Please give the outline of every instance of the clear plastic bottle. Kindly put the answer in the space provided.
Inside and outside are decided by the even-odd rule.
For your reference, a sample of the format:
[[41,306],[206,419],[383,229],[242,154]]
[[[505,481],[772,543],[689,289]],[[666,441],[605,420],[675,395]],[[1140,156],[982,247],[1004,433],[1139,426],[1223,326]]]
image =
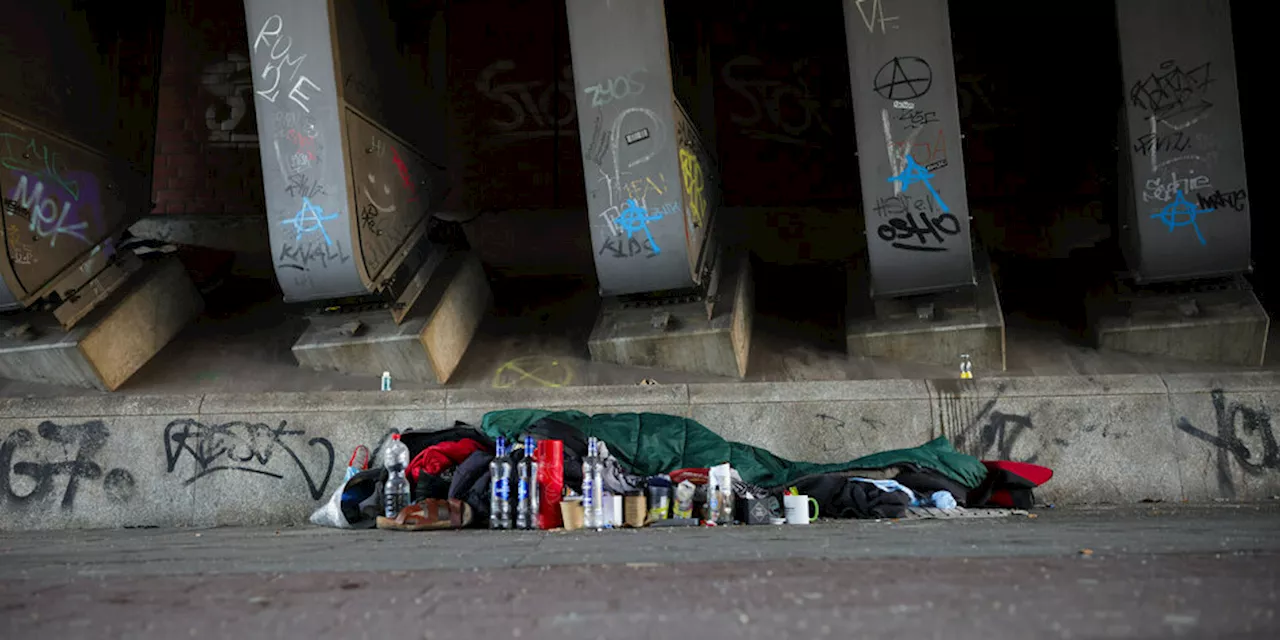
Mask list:
[[603,511],[603,464],[599,457],[598,440],[592,436],[588,441],[588,454],[583,463],[583,489],[584,529],[602,529],[605,525]]
[[498,437],[495,444],[495,457],[490,466],[491,477],[490,492],[490,529],[512,529],[512,523],[510,497],[510,482],[512,474],[512,467],[508,453],[506,439],[502,437]]
[[409,462],[409,452],[407,446],[401,442],[399,433],[393,433],[386,449],[383,453],[383,464],[388,472],[388,479],[384,487],[384,516],[388,518],[395,518],[410,502],[410,486],[405,475],[405,471]]
[[971,357],[967,354],[961,354],[960,367],[960,379],[972,379],[973,377]]
[[518,471],[518,492],[516,516],[516,529],[538,529],[539,504],[540,494],[537,482],[538,472],[538,465],[534,457],[536,443],[532,435],[526,435],[524,446],[524,456],[517,465]]

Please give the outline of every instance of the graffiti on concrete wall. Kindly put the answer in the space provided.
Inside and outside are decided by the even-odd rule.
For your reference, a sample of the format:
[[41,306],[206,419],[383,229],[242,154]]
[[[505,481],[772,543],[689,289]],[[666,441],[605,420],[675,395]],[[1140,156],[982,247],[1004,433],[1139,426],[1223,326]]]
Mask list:
[[200,479],[219,472],[240,472],[281,480],[289,476],[300,477],[315,500],[321,498],[332,476],[335,454],[333,444],[325,437],[306,437],[305,429],[290,429],[283,419],[277,426],[239,421],[216,424],[205,424],[192,419],[178,419],[169,423],[164,430],[164,448],[168,473],[178,472],[180,464],[185,460],[181,474],[187,476],[183,485],[189,485]]
[[1215,389],[1210,394],[1214,412],[1214,424],[1210,430],[1203,429],[1192,424],[1184,415],[1175,423],[1178,429],[1212,446],[1215,450],[1219,489],[1228,497],[1235,497],[1237,491],[1232,472],[1233,465],[1253,476],[1280,471],[1280,448],[1272,427],[1270,411],[1264,404],[1256,408],[1228,400],[1222,389]]
[[115,468],[104,471],[97,458],[110,436],[110,432],[101,420],[93,420],[84,423],[60,425],[50,421],[40,422],[34,433],[24,428],[15,429],[6,436],[0,446],[0,503],[22,506],[30,505],[48,509],[55,498],[61,510],[69,510],[75,507],[79,490],[84,482],[100,483],[102,493],[110,502],[121,503],[130,501],[136,493],[135,479],[129,469]]
[[[488,118],[482,125],[491,133],[483,144],[499,146],[516,142],[556,137],[577,138],[577,111],[571,65],[567,64],[561,68],[561,76],[553,82],[529,78],[512,59],[498,59],[486,66],[476,77],[475,88],[480,94],[500,108],[498,114]],[[594,100],[608,102],[638,95],[645,87],[637,75],[637,81],[633,84],[628,77],[611,79],[591,88],[598,90]]]
[[258,142],[253,105],[253,73],[249,58],[243,53],[233,52],[227,54],[224,59],[213,62],[203,68],[200,82],[202,88],[213,98],[203,112],[210,145],[217,147],[256,147]]
[[819,147],[832,141],[834,134],[827,120],[832,110],[848,109],[844,96],[824,97],[814,85],[817,65],[810,58],[802,58],[791,63],[788,80],[764,77],[765,62],[756,56],[745,54],[731,59],[722,66],[720,76],[722,81],[733,93],[730,97],[730,120],[744,136],[759,140],[810,147]]

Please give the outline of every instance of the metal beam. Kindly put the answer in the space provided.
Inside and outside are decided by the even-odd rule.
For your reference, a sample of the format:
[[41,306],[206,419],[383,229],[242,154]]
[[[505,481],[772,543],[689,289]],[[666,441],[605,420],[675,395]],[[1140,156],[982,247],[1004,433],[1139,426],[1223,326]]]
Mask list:
[[1123,139],[1121,183],[1127,260],[1138,282],[1165,281],[1241,273],[1250,269],[1250,221],[1229,4],[1215,0],[1126,0],[1116,3],[1125,103],[1122,118]]
[[888,2],[881,0],[843,0],[861,182],[873,294],[880,297],[939,291],[975,283],[970,240],[970,227],[947,0],[913,0],[909,2]]

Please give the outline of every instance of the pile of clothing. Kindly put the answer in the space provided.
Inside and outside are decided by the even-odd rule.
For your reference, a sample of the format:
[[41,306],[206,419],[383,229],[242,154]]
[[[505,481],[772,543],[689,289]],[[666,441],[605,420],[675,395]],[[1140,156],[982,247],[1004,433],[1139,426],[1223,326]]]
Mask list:
[[[942,508],[991,506],[1029,508],[1035,503],[1032,490],[1049,479],[1053,471],[1037,465],[1007,461],[983,461],[957,451],[945,437],[915,447],[881,452],[840,463],[823,464],[785,460],[762,448],[727,441],[694,420],[665,414],[633,413],[587,415],[581,412],[522,409],[486,413],[479,429],[463,423],[439,431],[409,430],[399,436],[410,452],[411,461],[406,470],[415,504],[439,505],[439,528],[488,527],[490,506],[490,469],[496,437],[520,443],[519,436],[532,435],[536,441],[553,440],[563,443],[561,470],[564,490],[581,493],[583,460],[590,436],[605,444],[603,484],[606,491],[621,495],[643,490],[655,478],[690,480],[702,489],[710,468],[728,462],[735,473],[733,487],[736,498],[778,504],[784,494],[797,492],[814,498],[822,516],[841,518],[898,518],[915,504]],[[311,516],[312,523],[343,528],[371,528],[382,511],[382,488],[388,473],[381,467],[362,469],[353,465],[344,484]],[[512,452],[513,465],[526,454],[520,446]],[[377,452],[369,458],[377,465]]]

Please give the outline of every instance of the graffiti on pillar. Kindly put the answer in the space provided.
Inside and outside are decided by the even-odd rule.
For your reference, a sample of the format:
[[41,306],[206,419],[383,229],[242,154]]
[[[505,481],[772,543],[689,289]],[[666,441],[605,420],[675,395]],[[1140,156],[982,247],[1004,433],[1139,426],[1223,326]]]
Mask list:
[[1237,190],[1225,193],[1219,190],[1215,190],[1212,194],[1206,195],[1197,193],[1198,205],[1201,209],[1228,208],[1238,212],[1244,211],[1247,205],[1247,194],[1245,189],[1237,189]]
[[275,103],[282,89],[287,88],[286,97],[308,113],[311,109],[308,105],[312,93],[322,90],[301,71],[306,54],[291,55],[294,42],[291,36],[284,35],[284,24],[280,15],[272,15],[265,20],[254,41],[253,52],[265,46],[269,52],[269,58],[259,77],[265,82],[265,88],[257,90],[257,94],[271,103]]
[[1129,105],[1143,115],[1144,131],[1133,142],[1133,150],[1150,160],[1151,177],[1144,181],[1141,193],[1142,203],[1160,207],[1148,214],[1149,218],[1165,226],[1170,234],[1180,227],[1190,227],[1199,243],[1208,245],[1199,225],[1199,215],[1214,212],[1245,212],[1248,198],[1244,189],[1216,190],[1209,175],[1204,173],[1216,154],[1212,140],[1205,135],[1196,133],[1196,129],[1212,116],[1214,105],[1209,98],[1209,90],[1215,82],[1210,61],[1187,67],[1173,59],[1165,61],[1129,88]]
[[1200,190],[1214,188],[1208,175],[1196,175],[1196,170],[1192,169],[1180,173],[1176,171],[1162,175],[1157,175],[1145,181],[1142,197],[1144,202],[1151,202],[1155,201],[1167,203],[1173,201],[1178,195]]
[[337,219],[340,213],[330,213],[326,214],[320,206],[313,204],[309,198],[304,197],[300,207],[294,217],[283,221],[283,225],[292,225],[296,234],[295,239],[300,242],[304,235],[311,234],[318,231],[326,244],[332,246],[333,241],[328,234],[324,226],[325,221]]
[[[486,66],[478,75],[475,81],[477,91],[491,101],[500,104],[505,112],[486,121],[485,126],[494,134],[488,144],[501,144],[559,136],[568,138],[577,137],[577,112],[571,65],[563,65],[560,77],[554,83],[541,80],[510,81],[511,76],[520,74],[515,61],[501,58]],[[624,84],[623,95],[628,95],[633,86],[643,90],[643,84],[634,85]]]
[[45,504],[48,499],[57,499],[61,510],[73,510],[83,481],[101,482],[101,489],[108,500],[119,503],[128,502],[136,494],[136,481],[128,469],[116,468],[104,471],[97,458],[111,435],[103,421],[93,420],[84,423],[60,425],[50,421],[41,422],[34,433],[25,428],[13,429],[0,444],[0,503],[46,509],[52,506]]
[[1273,430],[1270,413],[1266,406],[1250,407],[1238,402],[1228,402],[1222,389],[1215,389],[1210,393],[1214,414],[1214,431],[1208,431],[1195,426],[1185,417],[1180,418],[1176,424],[1180,430],[1214,447],[1216,451],[1216,462],[1219,486],[1227,497],[1236,497],[1236,487],[1232,472],[1233,466],[1237,466],[1247,474],[1253,476],[1280,471],[1280,448]]
[[0,167],[7,169],[15,180],[13,189],[8,194],[0,194],[6,223],[16,218],[25,222],[15,224],[20,228],[25,227],[34,242],[47,242],[50,248],[57,248],[59,239],[65,236],[87,244],[90,240],[90,227],[103,227],[101,198],[97,179],[91,172],[67,170],[64,156],[30,136],[0,131]]
[[879,69],[874,79],[873,89],[882,97],[888,100],[912,100],[923,96],[932,88],[933,76],[931,66],[924,59],[913,56],[894,57]]
[[900,16],[886,16],[882,0],[855,0],[855,6],[868,32],[874,34],[878,28],[881,34],[887,33],[886,28],[888,26],[895,30],[899,29],[897,22]]
[[648,72],[644,69],[638,69],[626,74],[606,79],[592,86],[585,88],[583,92],[592,97],[592,107],[601,107],[616,102],[620,102],[641,95],[646,87],[642,79]]
[[692,223],[695,228],[702,228],[705,219],[707,203],[703,173],[701,165],[696,155],[686,148],[680,148],[679,157],[686,198],[686,206],[692,219]]
[[213,62],[204,67],[201,78],[201,87],[215,99],[207,107],[204,113],[209,143],[216,147],[234,147],[257,146],[258,139],[253,108],[253,70],[248,57],[241,53],[232,52],[226,55],[225,59]]
[[736,94],[730,115],[731,121],[749,138],[810,147],[819,147],[834,135],[824,115],[825,110],[846,108],[844,97],[825,101],[812,86],[814,73],[818,66],[806,58],[791,62],[789,80],[762,78],[766,63],[757,57],[744,54],[731,59],[721,69],[721,79]]
[[1213,105],[1207,98],[1208,89],[1213,82],[1209,61],[1188,69],[1183,69],[1175,60],[1166,60],[1160,64],[1159,68],[1131,86],[1129,97],[1133,105],[1149,112],[1155,118],[1178,129],[1192,123],[1212,109]]
[[1198,222],[1198,215],[1213,212],[1214,208],[1204,209],[1188,201],[1181,191],[1177,191],[1173,201],[1162,208],[1160,212],[1149,216],[1158,220],[1167,226],[1169,233],[1173,233],[1178,227],[1190,226],[1193,230],[1201,245],[1205,245],[1206,241],[1200,229]]
[[[623,258],[642,256],[652,258],[662,253],[654,238],[650,225],[681,212],[678,195],[672,193],[664,174],[644,172],[644,166],[661,151],[665,126],[652,110],[641,107],[629,107],[617,115],[610,130],[608,147],[610,152],[604,159],[605,166],[598,166],[599,182],[603,184],[608,198],[608,206],[596,214],[604,223],[608,234],[597,254]],[[646,153],[633,158],[624,157],[624,152],[634,143],[653,140]]]
[[[287,421],[281,420],[277,426],[239,421],[217,424],[206,424],[190,419],[180,419],[169,422],[163,433],[167,472],[174,473],[183,459],[191,460],[182,474],[188,476],[183,484],[187,485],[216,473],[234,471],[281,480],[288,475],[297,474],[305,484],[313,500],[321,498],[333,473],[335,454],[333,444],[325,437],[306,437],[305,429],[287,429]],[[305,455],[312,463],[304,462]]]
[[916,162],[913,156],[907,154],[905,166],[900,173],[889,178],[888,181],[896,185],[895,192],[904,193],[909,190],[911,186],[917,183],[922,183],[943,213],[949,213],[949,209],[931,183],[934,175]]
[[938,202],[926,197],[912,197],[906,194],[879,198],[873,208],[875,214],[883,221],[877,228],[877,236],[895,248],[905,250],[931,252],[947,251],[946,241],[950,237],[959,235],[961,228],[959,220],[954,214],[938,209]]

